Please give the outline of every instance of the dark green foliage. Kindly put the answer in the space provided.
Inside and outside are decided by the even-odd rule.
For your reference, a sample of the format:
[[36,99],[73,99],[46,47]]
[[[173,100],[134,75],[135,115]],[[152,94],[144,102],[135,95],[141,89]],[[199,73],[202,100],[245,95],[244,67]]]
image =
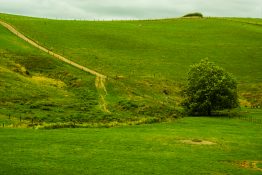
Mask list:
[[223,69],[208,61],[208,59],[204,59],[199,63],[192,66],[188,74],[188,83],[185,91],[186,99],[184,102],[184,104],[189,111],[190,115],[209,115],[210,117],[212,111],[236,108],[238,105],[237,84],[235,79],[228,73],[223,70]]
[[190,13],[183,16],[184,17],[198,17],[203,18],[203,14],[198,12],[194,12],[196,13]]

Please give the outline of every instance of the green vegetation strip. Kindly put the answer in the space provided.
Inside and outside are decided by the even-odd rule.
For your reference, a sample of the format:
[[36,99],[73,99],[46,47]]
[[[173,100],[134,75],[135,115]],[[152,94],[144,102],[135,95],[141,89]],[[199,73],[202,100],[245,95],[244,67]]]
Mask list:
[[[200,117],[192,118],[188,117],[171,123],[156,124],[114,128],[106,128],[43,130],[21,129],[0,129],[0,138],[1,142],[0,147],[1,152],[0,157],[0,175],[13,174],[36,174],[40,175],[53,174],[114,174],[112,175],[123,174],[177,174],[181,175],[196,174],[228,174],[237,175],[241,174],[260,175],[262,171],[258,169],[262,158],[262,131],[260,125],[239,120],[229,120],[217,118],[208,118]],[[257,161],[257,168],[251,164]],[[191,139],[192,143],[182,141]]]

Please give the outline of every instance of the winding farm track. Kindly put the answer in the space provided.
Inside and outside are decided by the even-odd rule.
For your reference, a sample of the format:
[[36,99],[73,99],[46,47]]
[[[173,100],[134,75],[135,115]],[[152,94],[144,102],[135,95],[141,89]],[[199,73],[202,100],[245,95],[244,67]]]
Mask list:
[[105,97],[107,93],[105,86],[105,80],[108,77],[95,71],[85,67],[70,60],[60,55],[53,52],[42,46],[38,44],[34,41],[30,39],[18,31],[12,26],[9,24],[5,22],[0,20],[0,24],[3,26],[18,37],[22,39],[28,43],[44,52],[45,52],[54,57],[60,60],[77,68],[84,71],[96,76],[95,85],[100,95],[100,105],[103,111],[109,112],[106,107]]
[[98,77],[100,77],[104,79],[107,78],[106,76],[99,73],[95,71],[78,64],[60,55],[53,52],[42,46],[38,44],[34,41],[30,39],[18,31],[13,27],[9,24],[5,22],[0,20],[0,24],[17,36],[33,46],[49,54],[58,59],[75,67],[89,73]]

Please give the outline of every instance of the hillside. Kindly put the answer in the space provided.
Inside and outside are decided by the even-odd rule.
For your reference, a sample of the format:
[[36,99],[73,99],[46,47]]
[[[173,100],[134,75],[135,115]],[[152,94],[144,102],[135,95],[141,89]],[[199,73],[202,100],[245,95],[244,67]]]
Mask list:
[[36,120],[33,122],[54,122],[80,120],[86,121],[97,120],[92,116],[97,116],[97,118],[106,115],[98,107],[98,95],[94,83],[95,77],[81,71],[59,61],[31,46],[15,36],[0,25],[0,99],[0,112],[2,115],[19,118],[23,120]]
[[[243,82],[253,82],[261,80],[262,74],[259,70],[261,64],[256,63],[260,61],[261,51],[261,26],[255,26],[237,22],[216,18],[192,19],[175,19],[147,21],[65,21],[0,15],[1,18],[15,26],[20,31],[44,45],[80,63],[113,76],[117,74],[122,75],[126,77],[133,73],[139,77],[148,76],[154,74],[176,80],[180,80],[184,78],[188,69],[188,66],[202,58],[207,57],[219,64],[237,76],[238,79]],[[234,19],[239,21],[242,19]]]
[[[2,52],[1,57],[6,57],[10,51],[13,56],[8,57],[4,63],[9,60],[25,68],[33,74],[43,74],[48,77],[58,79],[64,82],[57,74],[58,70],[68,71],[82,81],[87,82],[81,85],[82,89],[76,88],[65,88],[69,92],[74,91],[74,93],[80,94],[80,98],[85,95],[82,91],[90,90],[94,99],[94,111],[100,111],[111,118],[132,118],[157,117],[152,120],[171,116],[176,117],[180,110],[179,105],[181,98],[179,94],[184,82],[190,65],[197,62],[201,59],[207,57],[234,75],[239,83],[241,102],[244,106],[261,105],[262,59],[262,51],[261,46],[262,36],[261,19],[210,18],[196,19],[169,19],[145,21],[74,21],[52,20],[0,14],[1,19],[11,24],[18,30],[35,41],[49,49],[64,56],[69,59],[103,74],[109,77],[106,84],[108,94],[105,99],[110,113],[103,112],[98,106],[99,97],[94,89],[94,77],[60,62],[36,50],[0,27],[2,36],[1,45]],[[10,74],[16,78],[20,77],[31,83],[31,77],[15,73],[10,67],[6,66],[2,68],[6,71],[5,75]],[[63,98],[58,101],[77,105],[79,97],[75,99],[77,103],[71,102]],[[59,91],[54,93],[56,99],[61,89],[55,88]],[[21,92],[32,94],[23,88]],[[49,92],[54,90],[48,90],[49,87],[43,89]],[[89,104],[89,100],[81,99],[85,102]],[[14,93],[20,93],[15,88]],[[6,89],[1,89],[3,94]],[[9,79],[10,83],[15,82]],[[28,96],[24,94],[19,96]],[[23,57],[18,59],[15,57]]]

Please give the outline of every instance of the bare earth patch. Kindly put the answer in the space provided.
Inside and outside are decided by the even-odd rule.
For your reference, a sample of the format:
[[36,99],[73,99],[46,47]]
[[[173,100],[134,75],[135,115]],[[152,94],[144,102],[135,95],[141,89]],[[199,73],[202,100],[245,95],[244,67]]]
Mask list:
[[215,143],[210,141],[202,140],[195,139],[191,140],[181,140],[181,142],[186,144],[201,145],[213,145],[217,143]]

